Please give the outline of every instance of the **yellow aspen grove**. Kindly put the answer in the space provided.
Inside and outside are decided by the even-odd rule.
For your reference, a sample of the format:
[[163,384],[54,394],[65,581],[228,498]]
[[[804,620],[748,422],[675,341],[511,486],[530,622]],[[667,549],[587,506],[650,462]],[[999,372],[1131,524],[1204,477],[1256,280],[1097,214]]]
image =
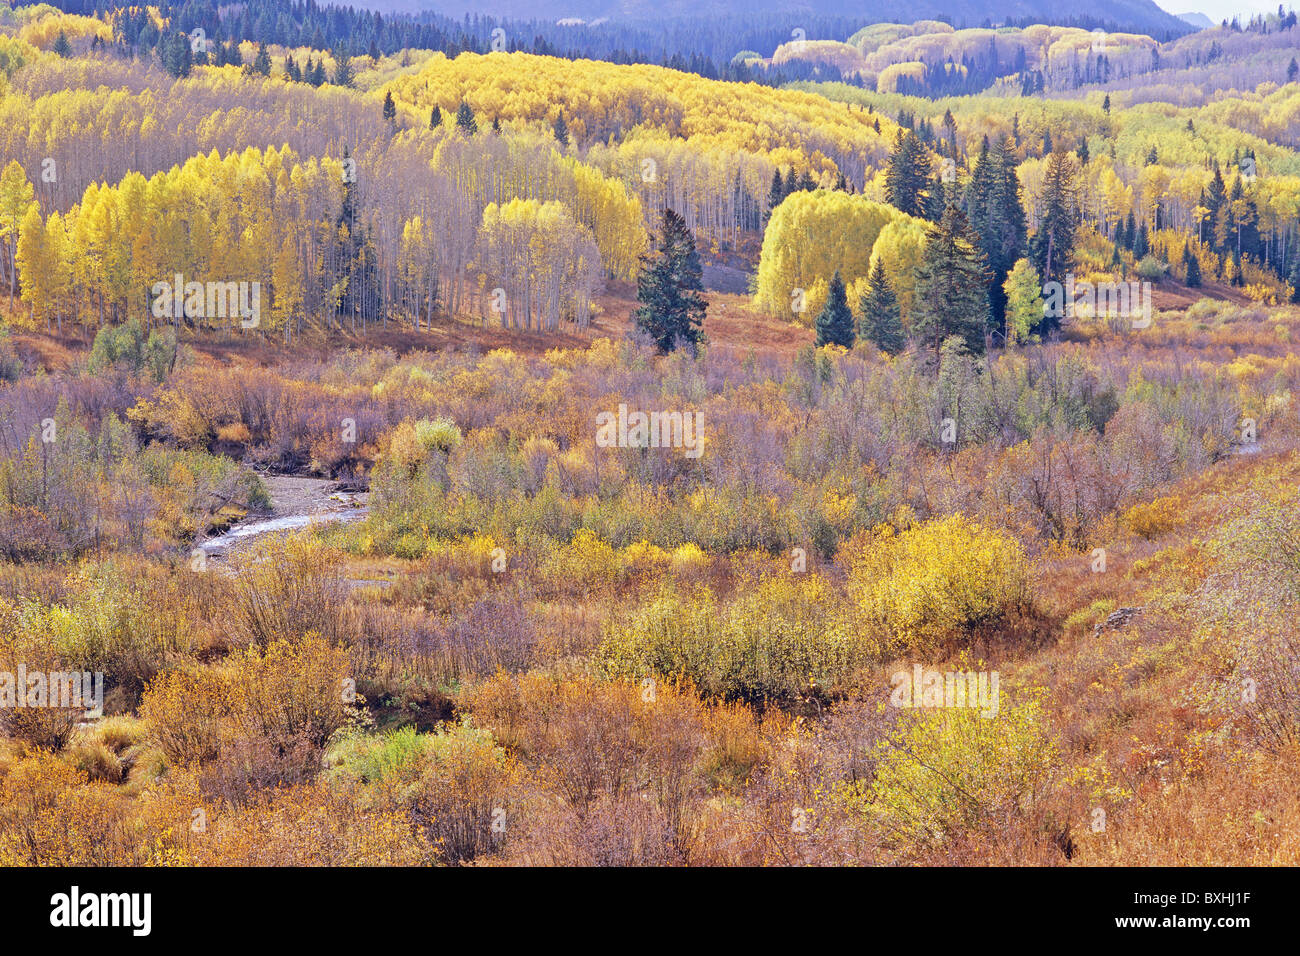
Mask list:
[[10,160],[0,172],[0,274],[9,288],[10,311],[12,311],[14,298],[17,288],[17,249],[21,227],[30,210],[35,207],[34,188],[21,165],[15,160]]
[[792,193],[774,210],[765,232],[757,276],[755,306],[770,315],[783,315],[809,324],[824,305],[825,289],[837,269],[847,285],[868,276],[873,246],[884,227],[904,214],[890,206],[831,189]]

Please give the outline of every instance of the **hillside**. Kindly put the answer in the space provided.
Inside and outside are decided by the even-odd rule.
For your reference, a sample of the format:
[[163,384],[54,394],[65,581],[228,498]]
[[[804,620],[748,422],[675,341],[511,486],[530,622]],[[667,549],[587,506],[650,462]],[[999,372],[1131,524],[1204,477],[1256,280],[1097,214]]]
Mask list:
[[[430,11],[451,17],[488,13],[494,17],[520,21],[574,19],[589,21],[600,19],[652,22],[665,18],[716,17],[780,13],[795,23],[800,15],[856,17],[865,23],[895,21],[902,12],[897,5],[880,0],[796,0],[790,4],[767,0],[741,4],[731,0],[703,0],[699,4],[676,0],[661,3],[643,0],[503,0],[487,12],[468,0],[370,0],[360,6],[403,13]],[[1084,9],[1065,0],[924,0],[907,6],[905,14],[908,19],[943,19],[955,25],[976,26],[1015,20],[1044,23],[1065,23],[1082,16],[1132,31],[1172,37],[1188,32],[1189,24],[1159,8],[1152,0],[1100,0]]]
[[[909,915],[981,927],[1010,912],[1011,937],[1038,945],[1155,909],[1221,920],[1224,902],[1136,904],[1137,891],[1258,892],[1238,873],[1099,873],[1103,868],[1300,866],[1300,61],[1300,30],[1289,12],[1165,38],[1150,3],[1078,10],[1151,24],[879,22],[849,2],[816,9],[830,36],[791,37],[786,7],[691,8],[696,19],[610,27],[399,17],[284,0],[64,9],[0,3],[0,861],[64,886],[153,886],[179,940],[218,899],[230,925],[319,923],[346,946],[476,893],[467,914],[527,918],[489,883],[504,868],[650,867],[666,882],[688,868],[853,868],[851,890],[876,877]],[[14,920],[47,923],[53,894],[33,876],[40,898]],[[936,867],[982,869],[950,893]],[[1004,15],[1043,17],[1068,8],[1007,4]],[[337,916],[291,920],[329,897]]]

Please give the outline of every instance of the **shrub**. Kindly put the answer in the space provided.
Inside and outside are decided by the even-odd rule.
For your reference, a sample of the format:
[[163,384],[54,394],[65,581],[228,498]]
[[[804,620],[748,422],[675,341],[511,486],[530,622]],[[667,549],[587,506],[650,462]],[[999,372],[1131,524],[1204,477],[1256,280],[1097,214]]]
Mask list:
[[821,576],[810,574],[802,578],[775,577],[754,583],[724,610],[706,588],[690,594],[666,590],[624,624],[612,625],[596,656],[609,675],[639,679],[653,674],[669,680],[687,679],[705,695],[755,704],[792,704],[811,698],[823,700],[849,686],[857,673],[879,648],[854,626],[834,589]]
[[1124,526],[1134,533],[1147,540],[1152,540],[1177,526],[1183,506],[1179,498],[1170,496],[1158,498],[1147,504],[1134,505],[1125,511],[1121,519]]
[[900,839],[907,849],[941,842],[962,831],[975,827],[993,833],[1005,830],[1009,821],[1023,814],[1029,804],[1041,795],[1057,755],[1057,744],[1048,731],[1047,718],[1036,698],[1013,704],[1003,700],[995,717],[986,718],[970,708],[943,708],[910,714],[893,734],[879,744],[875,776],[864,808]]
[[1147,255],[1138,262],[1135,268],[1136,273],[1141,279],[1153,282],[1160,281],[1165,275],[1168,269],[1168,264],[1151,255]]
[[345,740],[330,754],[331,778],[337,782],[355,781],[365,787],[359,796],[364,806],[405,811],[416,826],[420,826],[449,863],[467,862],[492,851],[501,844],[509,828],[508,809],[513,790],[519,784],[520,772],[515,762],[496,743],[491,734],[466,722],[444,725],[434,734],[418,734],[410,727],[379,736],[356,737]]
[[238,745],[262,742],[274,755],[302,757],[305,749],[321,749],[333,733],[344,725],[349,710],[343,694],[350,669],[346,652],[313,636],[297,642],[277,641],[262,649],[250,648],[218,666],[193,666],[163,673],[147,686],[139,711],[149,728],[148,741],[161,750],[171,765],[180,766],[203,763]]
[[887,527],[870,536],[861,546],[849,546],[847,556],[851,566],[850,587],[864,621],[890,636],[909,651],[927,651],[968,635],[980,628],[996,625],[1028,601],[1028,564],[1022,547],[1013,537],[971,521],[959,514],[913,526],[898,533]]

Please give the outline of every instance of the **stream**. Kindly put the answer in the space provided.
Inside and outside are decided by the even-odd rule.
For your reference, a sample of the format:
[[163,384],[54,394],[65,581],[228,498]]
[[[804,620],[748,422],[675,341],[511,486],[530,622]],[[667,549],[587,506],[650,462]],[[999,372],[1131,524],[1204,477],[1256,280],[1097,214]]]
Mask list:
[[317,523],[359,520],[366,515],[368,508],[366,493],[340,491],[335,480],[270,475],[261,477],[271,499],[270,514],[251,514],[237,522],[224,532],[198,544],[198,548],[210,556],[221,555],[245,545],[266,534],[295,530]]

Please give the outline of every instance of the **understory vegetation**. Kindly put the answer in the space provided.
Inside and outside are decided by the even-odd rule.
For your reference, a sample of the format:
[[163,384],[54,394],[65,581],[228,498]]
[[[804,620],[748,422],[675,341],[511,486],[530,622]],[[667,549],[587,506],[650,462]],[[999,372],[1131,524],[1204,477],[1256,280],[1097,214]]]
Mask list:
[[752,32],[783,44],[715,69],[721,37],[688,62],[629,62],[593,24],[583,43],[611,60],[558,55],[547,24],[527,48],[493,49],[483,27],[278,3],[75,12],[0,4],[0,866],[395,865],[1271,865],[1300,863],[1300,303],[1300,193],[1293,13],[1170,39],[1115,33],[1110,58],[1094,58],[1083,27],[884,24],[792,48],[768,16]]

